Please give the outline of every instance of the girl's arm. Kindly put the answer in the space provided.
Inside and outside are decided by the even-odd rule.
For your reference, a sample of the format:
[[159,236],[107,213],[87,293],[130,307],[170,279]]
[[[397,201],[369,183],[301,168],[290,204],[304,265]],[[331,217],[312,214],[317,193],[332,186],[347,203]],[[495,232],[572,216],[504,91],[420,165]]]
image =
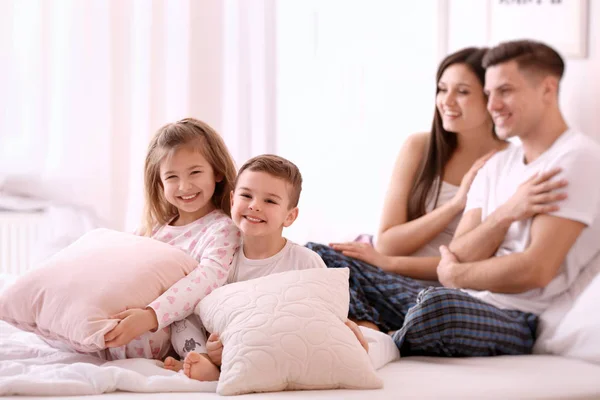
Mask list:
[[200,260],[198,267],[185,277],[180,280],[147,307],[155,311],[158,325],[156,329],[161,329],[176,321],[181,320],[192,314],[195,307],[204,297],[226,282],[233,256],[240,243],[239,231],[228,217],[221,221],[212,223],[199,240],[209,240],[208,244],[200,254],[195,254],[198,246],[190,254]]
[[[155,331],[163,328],[178,320],[184,319],[192,313],[196,304],[213,290],[225,283],[233,256],[239,245],[240,239],[238,230],[228,218],[223,217],[223,221],[213,223],[202,235],[192,241],[193,247],[189,253],[200,261],[198,267],[185,277],[180,280],[144,309],[129,309],[111,317],[120,321],[116,327],[105,335],[106,348],[119,347],[127,344],[137,337],[149,331]],[[202,244],[203,239],[210,242],[206,245]]]
[[418,168],[425,155],[429,139],[429,133],[411,135],[406,141],[399,154],[396,162],[384,204],[379,232],[375,248],[384,255],[395,256],[409,256],[434,239],[439,233],[443,231],[462,210],[465,206],[457,202],[451,201],[417,219],[407,222],[408,200],[412,186],[417,177]]

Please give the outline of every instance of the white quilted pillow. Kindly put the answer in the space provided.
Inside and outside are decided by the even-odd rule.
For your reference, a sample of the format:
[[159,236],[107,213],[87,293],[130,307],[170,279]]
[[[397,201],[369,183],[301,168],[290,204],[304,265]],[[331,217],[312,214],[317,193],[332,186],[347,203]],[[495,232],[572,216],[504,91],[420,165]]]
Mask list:
[[383,387],[383,381],[377,376],[368,356],[352,332],[344,323],[347,317],[349,303],[348,280],[348,268],[337,269],[312,269],[279,273],[247,281],[230,284],[216,290],[202,300],[196,310],[208,331],[219,333],[224,346],[221,373],[216,393],[224,395],[287,390],[348,388],[353,389],[374,389]]

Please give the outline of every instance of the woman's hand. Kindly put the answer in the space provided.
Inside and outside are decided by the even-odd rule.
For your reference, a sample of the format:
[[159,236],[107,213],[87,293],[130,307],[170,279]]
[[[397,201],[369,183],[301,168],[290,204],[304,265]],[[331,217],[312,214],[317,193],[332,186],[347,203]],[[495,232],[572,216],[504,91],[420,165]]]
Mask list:
[[105,335],[104,339],[107,348],[119,347],[130,343],[134,339],[149,331],[154,330],[158,328],[158,323],[155,311],[150,308],[146,309],[130,309],[122,312],[111,317],[111,319],[119,319],[120,321],[116,327]]
[[355,258],[380,268],[385,271],[389,271],[391,268],[391,258],[380,253],[369,243],[349,242],[347,243],[331,243],[329,246],[336,250],[349,257]]
[[467,200],[467,196],[473,182],[476,176],[479,171],[485,164],[496,152],[496,150],[493,150],[483,156],[475,161],[469,170],[464,176],[461,182],[459,189],[454,197],[452,201],[454,205],[462,211],[466,206]]

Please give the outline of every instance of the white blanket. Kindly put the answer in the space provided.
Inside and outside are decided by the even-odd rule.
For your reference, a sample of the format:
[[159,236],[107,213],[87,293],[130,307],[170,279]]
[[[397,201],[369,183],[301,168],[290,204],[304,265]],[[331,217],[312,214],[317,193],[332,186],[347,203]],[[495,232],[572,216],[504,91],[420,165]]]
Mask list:
[[[182,374],[163,369],[160,362],[142,359],[135,359],[106,362],[92,356],[68,352],[52,348],[35,334],[24,332],[0,320],[0,396],[13,395],[90,395],[116,391],[147,392],[215,392],[217,383],[193,381]],[[0,291],[17,278],[4,274],[0,274]]]
[[[134,359],[105,362],[92,356],[68,352],[52,348],[36,335],[19,330],[0,320],[0,396],[13,395],[89,395],[118,391],[141,392],[145,393],[156,392],[216,392],[217,382],[202,382],[191,380],[182,374],[163,369],[161,362],[143,359]],[[390,336],[368,329],[362,328],[370,347],[369,355],[376,369],[400,357]],[[0,275],[0,290],[15,278],[4,275]]]
[[[21,331],[0,320],[0,396],[13,395],[90,395],[116,391],[145,392],[215,392],[217,382],[200,382],[189,379],[182,374],[162,369],[161,362],[142,359],[134,359],[104,362],[96,357],[63,351],[52,348],[34,334]],[[370,345],[370,356],[377,369],[399,357],[397,350],[390,337],[384,334],[367,329],[362,329]]]
[[115,391],[148,392],[215,392],[217,382],[200,382],[189,379],[182,374],[163,369],[160,362],[142,359],[135,359],[104,362],[95,357],[58,350],[50,347],[36,335],[19,330],[0,320],[0,396],[11,395],[89,395]]

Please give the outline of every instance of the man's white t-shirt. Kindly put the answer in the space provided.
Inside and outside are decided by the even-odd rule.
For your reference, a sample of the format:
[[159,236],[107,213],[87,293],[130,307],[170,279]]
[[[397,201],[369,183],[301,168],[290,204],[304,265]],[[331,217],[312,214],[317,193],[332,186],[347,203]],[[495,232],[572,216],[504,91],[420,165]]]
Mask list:
[[239,248],[234,257],[230,270],[227,281],[229,283],[244,281],[269,275],[276,273],[297,270],[301,270],[315,268],[327,268],[321,257],[315,252],[305,247],[299,245],[287,239],[285,246],[276,254],[268,258],[255,260],[246,258],[243,252],[243,245]]
[[[580,222],[586,226],[568,253],[556,276],[545,288],[532,290],[518,294],[502,294],[486,291],[464,290],[470,294],[488,303],[503,309],[513,309],[540,314],[548,307],[553,300],[568,289],[582,270],[586,268],[595,255],[600,252],[600,145],[581,133],[568,129],[539,158],[525,165],[522,145],[512,144],[505,150],[493,156],[479,172],[470,189],[465,211],[481,208],[483,220],[499,207],[510,199],[517,190],[519,185],[536,173],[546,171],[556,167],[562,168],[562,172],[552,179],[565,179],[569,182],[565,189],[568,198],[558,203],[560,209],[552,215]],[[530,243],[530,231],[532,219],[512,223],[495,256],[503,256],[524,251]]]

